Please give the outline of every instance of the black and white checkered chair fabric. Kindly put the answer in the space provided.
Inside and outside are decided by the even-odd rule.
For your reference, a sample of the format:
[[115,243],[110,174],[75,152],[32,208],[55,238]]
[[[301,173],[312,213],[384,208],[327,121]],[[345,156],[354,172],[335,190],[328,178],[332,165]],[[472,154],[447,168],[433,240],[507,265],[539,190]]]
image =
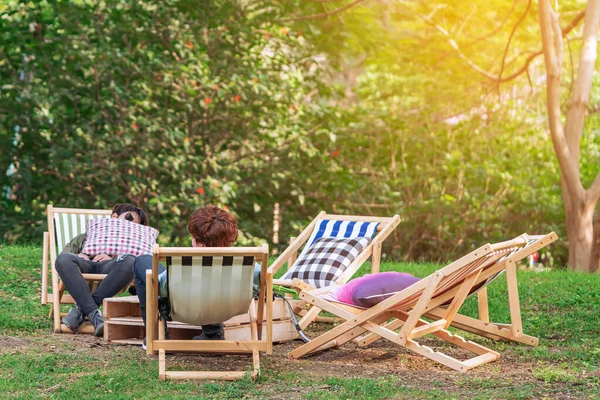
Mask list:
[[367,246],[371,240],[365,237],[347,238],[323,237],[316,240],[308,250],[299,257],[294,266],[286,275],[286,279],[292,279],[297,278],[317,288],[326,287],[339,278],[346,269]]

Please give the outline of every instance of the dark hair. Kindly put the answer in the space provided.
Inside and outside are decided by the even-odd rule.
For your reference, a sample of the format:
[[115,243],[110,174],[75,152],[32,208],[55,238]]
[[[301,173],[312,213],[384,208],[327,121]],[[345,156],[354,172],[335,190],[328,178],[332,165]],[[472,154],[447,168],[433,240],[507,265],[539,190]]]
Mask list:
[[233,245],[237,238],[238,232],[237,219],[230,213],[215,206],[205,206],[194,211],[191,216],[188,223],[188,231],[196,241],[203,244],[207,247],[228,247]]
[[112,212],[119,216],[127,212],[134,212],[138,214],[140,218],[140,224],[144,225],[148,225],[148,220],[147,216],[145,212],[142,208],[138,207],[133,204],[129,203],[124,203],[122,204],[118,204],[113,207]]

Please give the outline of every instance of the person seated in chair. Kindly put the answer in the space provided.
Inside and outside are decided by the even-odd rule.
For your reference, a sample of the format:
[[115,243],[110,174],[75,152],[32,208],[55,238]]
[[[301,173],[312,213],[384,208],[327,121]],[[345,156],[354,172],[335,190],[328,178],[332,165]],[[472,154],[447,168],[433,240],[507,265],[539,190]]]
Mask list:
[[[92,258],[86,254],[82,253],[88,235],[84,233],[72,239],[65,247],[56,260],[55,267],[66,288],[74,299],[76,304],[61,321],[72,331],[77,332],[85,317],[93,324],[95,336],[103,336],[104,320],[98,308],[102,303],[104,299],[114,296],[127,286],[133,278],[132,268],[136,257],[132,255],[116,255],[99,254]],[[143,209],[132,204],[127,203],[114,205],[111,217],[123,219],[144,225],[148,224],[147,216]],[[108,274],[101,282],[92,294],[88,283],[83,277],[82,273],[99,274]]]
[[[192,247],[231,247],[237,239],[238,233],[237,220],[232,214],[215,206],[205,206],[194,211],[188,222],[188,230],[192,238]],[[152,255],[141,255],[134,262],[134,281],[137,294],[139,299],[144,326],[146,325],[146,271],[152,269]],[[224,331],[222,322],[217,324],[203,325],[201,335],[194,337],[195,340],[224,340]],[[159,296],[164,298],[167,294],[167,274],[163,265],[159,263]],[[142,347],[146,349],[145,338]]]

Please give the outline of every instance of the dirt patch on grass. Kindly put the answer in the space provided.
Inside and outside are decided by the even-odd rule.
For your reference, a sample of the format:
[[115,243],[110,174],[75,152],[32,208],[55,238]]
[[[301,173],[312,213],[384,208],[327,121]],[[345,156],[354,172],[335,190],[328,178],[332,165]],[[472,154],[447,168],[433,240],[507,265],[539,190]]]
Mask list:
[[[298,341],[275,345],[273,356],[260,355],[265,377],[260,384],[261,390],[271,393],[270,398],[302,398],[308,393],[332,390],[326,378],[343,378],[396,379],[396,384],[403,388],[423,391],[428,388],[445,392],[451,397],[465,398],[498,391],[499,395],[490,397],[522,397],[563,399],[580,397],[590,379],[598,382],[597,371],[591,371],[587,377],[578,376],[577,382],[570,383],[558,382],[546,382],[536,378],[535,373],[540,367],[540,363],[534,360],[523,362],[522,358],[507,349],[503,350],[499,360],[476,368],[465,374],[454,371],[417,354],[411,352],[384,340],[380,340],[363,349],[350,342],[339,348],[330,349],[299,360],[288,359],[287,354],[302,343]],[[103,365],[107,368],[121,357],[138,360],[142,363],[155,363],[158,357],[147,357],[139,346],[109,344],[91,335],[79,334],[53,334],[25,339],[9,336],[0,336],[0,349],[11,348],[19,351],[48,352],[76,355],[90,355],[94,365]],[[222,371],[249,370],[252,358],[238,355],[216,356],[206,356],[191,354],[167,354],[167,368],[174,370],[217,370]],[[434,339],[421,339],[421,343],[460,359],[473,355]],[[494,342],[479,341],[489,347],[494,348]]]
[[4,335],[0,335],[0,349],[6,350],[11,349],[16,349],[20,348],[27,347],[30,341],[29,340],[17,337]]

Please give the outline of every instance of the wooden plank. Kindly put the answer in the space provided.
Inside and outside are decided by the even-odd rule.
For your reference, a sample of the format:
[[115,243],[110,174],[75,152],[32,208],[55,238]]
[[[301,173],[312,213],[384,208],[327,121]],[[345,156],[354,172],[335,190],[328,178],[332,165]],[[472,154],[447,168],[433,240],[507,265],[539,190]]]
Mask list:
[[261,257],[264,253],[263,247],[160,247],[158,255],[162,258],[169,256],[191,256],[196,255],[200,256],[205,255],[225,256],[232,255]]
[[[75,304],[75,301],[70,294],[63,294],[63,296],[61,298],[60,304]],[[48,296],[48,303],[54,303],[54,297],[53,293],[49,293]],[[50,313],[53,314],[53,313],[54,312]]]
[[444,329],[448,328],[460,308],[464,302],[470,291],[473,286],[473,284],[477,279],[481,273],[481,269],[477,269],[464,279],[453,299],[451,303],[448,307],[445,315],[443,319],[447,321]]
[[117,339],[108,341],[111,342],[109,343],[128,345],[137,345],[142,346],[143,339],[133,338],[130,338],[126,339]]
[[479,319],[485,323],[490,323],[489,316],[488,300],[487,291],[487,287],[483,287],[477,292],[478,308],[478,315]]
[[[477,319],[458,314],[457,314],[452,324],[456,328],[496,340],[500,339],[511,340],[532,346],[537,346],[539,342],[538,338],[523,334],[516,338],[512,333],[509,325],[508,329],[499,324],[491,323],[485,323]],[[437,308],[424,315],[428,318],[437,319],[442,318],[445,312],[444,308]]]
[[54,207],[50,205],[48,206],[53,208],[52,209],[54,213],[60,213],[77,214],[96,215],[103,216],[112,214],[112,210],[100,209],[90,209],[68,208],[64,208]]
[[[105,326],[104,341],[117,343],[121,340],[138,340],[141,346],[141,340],[146,335],[141,318],[137,320],[123,321],[119,318],[115,320],[105,320]],[[285,343],[296,339],[298,334],[290,319],[285,321],[273,321],[272,334],[274,343]],[[171,339],[189,340],[201,333],[201,327],[181,323],[169,322],[168,328]],[[237,325],[233,326],[225,327],[225,340],[240,341],[251,340],[249,325]],[[266,337],[267,329],[266,325],[262,326],[262,337]]]
[[[298,255],[298,251],[296,250],[292,250],[290,256],[287,262],[287,266],[286,271],[290,269],[290,267],[294,264],[296,260]],[[293,237],[290,237],[290,245],[291,245],[295,242],[293,241],[297,238],[295,236],[291,236]]]
[[247,372],[231,371],[225,371],[221,372],[217,371],[166,371],[166,379],[181,380],[221,380],[230,381],[243,379],[246,376]]
[[263,341],[233,341],[221,340],[217,341],[195,340],[154,340],[154,347],[157,349],[161,349],[175,351],[210,352],[228,353],[231,352],[237,353],[242,352],[250,352],[255,349],[266,351],[266,343]]
[[[105,341],[110,342],[114,342],[120,340],[129,340],[133,339],[140,340],[145,336],[145,331],[143,323],[135,325],[128,325],[116,323],[106,320],[104,326],[104,333],[103,337]],[[141,346],[141,340],[140,343]]]
[[49,234],[47,231],[43,233],[43,244],[42,267],[42,273],[41,296],[41,304],[46,305],[48,300],[48,261],[49,253],[48,249],[49,245]]
[[433,295],[439,283],[443,276],[441,272],[435,272],[429,280],[428,285],[424,290],[415,306],[411,311],[400,332],[399,337],[399,342],[401,345],[405,345],[411,332],[415,327],[423,311]]
[[329,214],[325,214],[322,219],[329,220],[349,221],[366,222],[379,222],[385,224],[390,223],[397,215],[393,217],[384,217],[362,216],[351,215]]
[[508,296],[511,319],[511,329],[514,337],[519,337],[523,333],[520,309],[520,305],[518,291],[516,271],[516,265],[514,261],[510,261],[507,265],[506,270],[506,274],[508,290]]
[[381,258],[382,244],[378,243],[374,245],[373,250],[372,258],[371,273],[373,274],[378,273],[380,269]]
[[417,327],[412,330],[408,336],[408,339],[412,339],[420,337],[437,331],[444,328],[446,322],[445,318],[437,321],[433,322]]

